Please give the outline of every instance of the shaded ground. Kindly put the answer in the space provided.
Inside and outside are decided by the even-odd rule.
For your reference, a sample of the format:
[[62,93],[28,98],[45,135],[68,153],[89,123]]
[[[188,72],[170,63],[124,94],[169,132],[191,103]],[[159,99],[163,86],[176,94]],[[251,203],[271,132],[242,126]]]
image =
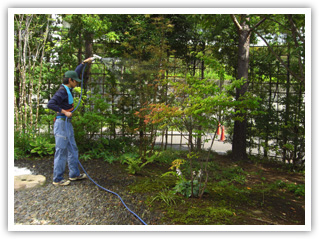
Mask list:
[[[148,225],[196,224],[269,225],[301,225],[305,224],[304,195],[293,191],[288,187],[293,185],[302,186],[304,182],[304,175],[297,173],[290,173],[277,169],[277,166],[248,163],[235,163],[229,160],[227,156],[217,156],[212,164],[214,165],[208,185],[207,192],[202,199],[190,199],[177,195],[173,196],[171,204],[167,204],[164,200],[170,196],[160,197],[159,193],[164,192],[163,187],[164,182],[160,175],[168,171],[168,165],[153,164],[147,165],[139,175],[130,175],[126,170],[126,165],[121,165],[118,161],[112,164],[96,159],[81,163],[94,180],[102,186],[119,194],[130,209],[143,219]],[[100,225],[137,225],[142,224],[139,220],[124,208],[118,197],[100,189],[88,180],[73,182],[70,186],[60,187],[53,186],[51,182],[52,176],[53,159],[44,160],[23,160],[15,161],[15,166],[29,168],[35,174],[45,175],[47,179],[47,185],[32,190],[14,191],[14,202],[15,224]],[[241,177],[241,180],[224,178],[228,174],[233,177]],[[240,173],[230,175],[229,169],[235,169]]]
[[[280,165],[274,163],[260,164],[247,163],[245,162],[238,165],[247,173],[245,187],[251,192],[249,195],[249,202],[239,205],[239,210],[244,210],[245,214],[234,220],[233,224],[272,225],[305,225],[305,200],[304,193],[300,195],[298,191],[297,195],[289,188],[280,186],[286,184],[289,186],[295,185],[304,187],[305,179],[304,175],[300,173],[294,173],[282,170]],[[228,158],[223,158],[222,161],[226,164],[234,165]]]

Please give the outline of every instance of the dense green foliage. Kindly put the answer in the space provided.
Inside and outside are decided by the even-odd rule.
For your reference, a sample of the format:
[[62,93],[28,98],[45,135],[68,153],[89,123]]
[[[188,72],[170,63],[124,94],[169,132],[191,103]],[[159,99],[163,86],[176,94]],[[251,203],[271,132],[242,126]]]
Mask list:
[[[251,43],[266,42],[266,47],[250,47],[249,90],[239,99],[235,98],[236,90],[245,84],[245,79],[236,79],[237,63],[237,32],[230,17],[226,15],[116,15],[76,14],[51,16],[22,14],[15,16],[15,117],[15,146],[15,157],[20,158],[26,155],[37,154],[41,157],[53,153],[54,140],[50,134],[55,113],[46,109],[46,103],[53,95],[61,83],[61,78],[64,72],[74,68],[86,58],[94,54],[121,60],[117,67],[108,66],[97,62],[87,66],[84,76],[84,91],[81,104],[73,118],[76,140],[83,159],[88,161],[93,158],[101,158],[110,163],[118,159],[128,166],[128,173],[137,174],[147,165],[162,157],[156,147],[156,136],[164,136],[169,129],[188,133],[189,156],[185,156],[187,172],[183,181],[176,184],[174,190],[188,196],[202,196],[207,187],[205,177],[200,182],[194,182],[192,172],[202,171],[205,176],[209,157],[201,159],[195,154],[203,149],[204,143],[209,141],[214,145],[214,138],[208,140],[204,136],[215,133],[219,123],[223,123],[228,129],[228,141],[232,141],[234,120],[243,121],[247,119],[247,148],[249,152],[256,148],[263,157],[275,156],[297,165],[304,165],[304,80],[304,15],[251,15],[249,24],[253,29]],[[76,88],[74,102],[78,102],[80,89]],[[255,29],[254,26],[262,19],[266,20]]]

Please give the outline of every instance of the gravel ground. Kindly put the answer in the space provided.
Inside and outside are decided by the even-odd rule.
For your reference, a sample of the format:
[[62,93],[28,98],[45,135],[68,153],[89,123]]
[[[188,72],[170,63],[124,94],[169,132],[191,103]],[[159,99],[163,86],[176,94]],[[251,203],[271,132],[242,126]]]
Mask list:
[[[52,183],[52,178],[53,160],[23,160],[15,161],[15,166],[20,167],[26,167],[36,174],[44,175],[47,179],[47,183],[43,186],[32,189],[15,191],[14,194],[14,220],[15,224],[30,225],[112,225],[142,225],[141,221],[126,209],[117,196],[100,189],[88,179],[73,182],[68,186],[54,186]],[[135,181],[136,176],[131,176],[125,171],[124,166],[115,164],[111,165],[100,160],[90,160],[90,161],[82,163],[89,175],[100,185],[120,195],[123,200],[130,209],[134,212],[145,222],[149,225],[155,224],[159,224],[160,215],[155,213],[151,213],[148,208],[144,204],[145,196],[129,193],[126,187]],[[66,171],[65,178],[68,178],[68,171]]]

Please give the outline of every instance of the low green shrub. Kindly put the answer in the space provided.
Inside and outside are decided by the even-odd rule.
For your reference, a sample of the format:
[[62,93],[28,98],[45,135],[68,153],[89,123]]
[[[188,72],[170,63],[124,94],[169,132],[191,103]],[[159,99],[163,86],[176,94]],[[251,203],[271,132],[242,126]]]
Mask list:
[[200,185],[199,181],[197,180],[193,180],[193,189],[191,189],[191,180],[185,180],[184,178],[180,178],[182,179],[178,180],[174,188],[173,189],[175,193],[179,193],[188,198],[192,196],[192,191],[194,197],[198,197],[200,192],[200,190],[203,186],[203,184]]
[[15,131],[14,134],[14,153],[15,159],[18,159],[29,155],[32,149],[32,147],[30,144],[30,143],[33,138],[33,134],[30,134],[32,133],[22,131],[22,132]]
[[32,146],[31,153],[34,153],[40,156],[41,157],[54,154],[54,152],[55,144],[52,143],[47,139],[43,137],[39,136],[38,135],[35,139],[30,142],[31,148]]
[[18,159],[32,155],[43,157],[45,156],[54,154],[55,143],[54,142],[54,138],[47,134],[41,134],[37,135],[32,132],[24,131],[26,132],[15,132],[14,139],[14,159]]

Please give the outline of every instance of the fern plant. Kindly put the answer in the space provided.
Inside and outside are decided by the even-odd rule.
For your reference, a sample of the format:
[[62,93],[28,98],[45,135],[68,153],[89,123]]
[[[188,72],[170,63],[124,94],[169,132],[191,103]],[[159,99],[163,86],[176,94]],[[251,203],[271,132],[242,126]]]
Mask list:
[[127,164],[128,166],[127,171],[131,174],[135,174],[141,171],[142,168],[155,160],[155,157],[146,157],[146,161],[144,162],[143,163],[141,157],[138,156],[140,155],[133,153],[125,153],[127,154],[123,154],[120,158],[121,163],[123,164]]

